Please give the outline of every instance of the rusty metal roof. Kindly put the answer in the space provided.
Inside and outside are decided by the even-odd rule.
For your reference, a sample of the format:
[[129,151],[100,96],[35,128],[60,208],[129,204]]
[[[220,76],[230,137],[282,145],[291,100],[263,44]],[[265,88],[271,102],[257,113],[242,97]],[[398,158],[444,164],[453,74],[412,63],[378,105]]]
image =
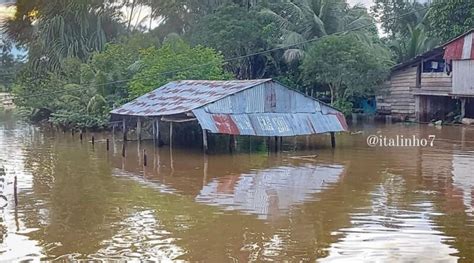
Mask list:
[[187,80],[171,82],[132,101],[112,111],[111,114],[137,116],[141,116],[145,117],[170,115],[188,112],[194,109],[216,101],[225,97],[261,84],[271,80],[272,79],[259,79],[255,80],[242,80],[220,81],[198,80]]
[[322,112],[308,113],[265,113],[243,114],[214,114],[206,112],[204,109],[200,108],[193,111],[203,129],[205,129],[213,133],[240,135],[267,136],[292,136],[317,134],[331,132],[339,132],[348,131],[346,120],[341,112],[324,114]]
[[306,135],[331,132],[348,131],[347,125],[343,114],[336,109],[318,100],[288,88],[270,79],[262,79],[260,80],[214,81],[191,80],[172,82],[112,111],[111,114],[147,117],[169,115],[192,112],[203,129],[215,133],[239,135],[270,136],[285,136]]

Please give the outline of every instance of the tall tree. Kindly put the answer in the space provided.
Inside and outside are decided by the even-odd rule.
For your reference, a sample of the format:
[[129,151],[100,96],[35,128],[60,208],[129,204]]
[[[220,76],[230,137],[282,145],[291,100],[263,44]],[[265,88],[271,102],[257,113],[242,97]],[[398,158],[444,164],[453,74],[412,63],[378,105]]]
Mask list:
[[274,60],[269,53],[249,57],[245,57],[245,55],[269,49],[271,46],[268,41],[272,33],[270,28],[265,26],[259,18],[257,12],[237,5],[232,4],[223,7],[201,19],[192,30],[191,39],[194,44],[200,44],[214,48],[219,51],[227,58],[244,57],[240,59],[234,60],[226,64],[226,68],[233,72],[238,79],[246,79],[261,78],[268,74],[269,66],[271,69]]
[[117,8],[111,1],[87,0],[37,0],[31,1],[19,0],[17,12],[13,18],[7,21],[6,28],[7,34],[14,40],[28,47],[30,60],[35,66],[43,65],[52,69],[60,67],[63,59],[70,57],[77,57],[83,60],[88,59],[93,52],[100,51],[105,47],[105,43],[116,36],[120,30],[118,12]]
[[371,9],[374,16],[381,25],[383,30],[388,34],[389,38],[393,39],[403,35],[409,34],[409,26],[414,27],[421,24],[428,10],[429,2],[421,3],[416,0],[374,0],[374,4]]
[[360,41],[357,37],[351,34],[340,36],[329,36],[315,43],[310,47],[301,67],[306,85],[317,85],[323,87],[328,87],[331,94],[331,103],[337,106],[347,105],[351,98],[357,96],[365,96],[369,95],[373,92],[374,88],[384,80],[389,63],[388,52],[386,56],[374,56],[371,47]]
[[[308,40],[321,37],[339,32],[351,30],[356,30],[365,36],[369,32],[376,33],[376,28],[375,23],[365,9],[359,6],[350,7],[345,0],[292,0],[288,1],[280,0],[269,4],[269,8],[265,8],[260,12],[279,24],[282,33],[280,46],[288,46],[304,42]],[[301,59],[304,55],[304,51],[307,45],[301,45],[286,50],[284,54],[285,59],[289,62]]]
[[471,29],[474,28],[474,1],[470,0],[435,0],[430,9],[428,16],[428,20],[430,27],[429,34],[439,38],[444,41],[447,41],[458,36]]

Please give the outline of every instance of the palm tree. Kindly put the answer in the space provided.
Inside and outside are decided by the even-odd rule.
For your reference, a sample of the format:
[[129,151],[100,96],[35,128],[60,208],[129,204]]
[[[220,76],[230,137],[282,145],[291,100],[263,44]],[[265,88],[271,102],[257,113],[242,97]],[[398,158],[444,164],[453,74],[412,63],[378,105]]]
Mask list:
[[[280,46],[289,46],[308,41],[309,40],[340,32],[356,30],[364,35],[369,31],[376,33],[376,27],[374,22],[367,12],[367,10],[361,6],[349,7],[345,0],[280,0],[276,3],[272,4],[267,8],[262,9],[261,14],[274,21],[279,26],[282,33],[281,38]],[[287,62],[299,61],[304,55],[307,45],[302,45],[298,45],[293,48],[287,49],[284,53],[284,57]]]
[[112,1],[72,0],[29,1],[34,3],[29,3],[25,0],[19,0],[17,4],[19,8],[15,17],[6,22],[6,31],[8,36],[26,46],[29,50],[30,59],[35,66],[44,65],[52,69],[59,68],[64,58],[75,57],[85,60],[94,52],[102,50],[106,42],[116,35],[120,27],[117,7],[112,6]]

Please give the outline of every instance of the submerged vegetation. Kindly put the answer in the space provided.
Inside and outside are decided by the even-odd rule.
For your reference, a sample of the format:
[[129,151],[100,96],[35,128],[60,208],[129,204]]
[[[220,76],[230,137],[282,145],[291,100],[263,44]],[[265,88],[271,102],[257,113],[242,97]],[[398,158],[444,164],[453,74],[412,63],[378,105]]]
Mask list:
[[[44,1],[18,0],[16,14],[4,23],[0,71],[3,89],[14,93],[16,103],[32,121],[47,120],[59,125],[71,128],[104,128],[109,120],[108,112],[115,107],[173,80],[182,79],[233,79],[274,78],[295,89],[333,104],[349,114],[357,100],[371,97],[384,80],[390,66],[425,52],[440,42],[469,29],[473,24],[471,0],[462,0],[463,11],[457,8],[458,1],[434,1],[432,5],[415,1],[377,0],[371,11],[360,5],[352,6],[345,0],[279,0],[265,1],[233,0],[211,1],[185,0],[174,1],[160,0],[64,0]],[[26,59],[16,60],[11,56],[12,43],[26,50]],[[454,13],[458,19],[453,23],[445,23]],[[381,25],[384,37],[378,32],[377,23]]]

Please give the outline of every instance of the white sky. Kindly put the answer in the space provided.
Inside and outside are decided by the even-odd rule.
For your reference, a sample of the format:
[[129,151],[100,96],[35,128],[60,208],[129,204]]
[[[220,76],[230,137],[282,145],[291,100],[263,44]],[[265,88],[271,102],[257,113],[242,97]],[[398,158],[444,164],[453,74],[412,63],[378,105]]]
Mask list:
[[369,7],[373,5],[373,0],[348,0],[349,4],[353,5],[358,4],[362,4],[367,7]]

